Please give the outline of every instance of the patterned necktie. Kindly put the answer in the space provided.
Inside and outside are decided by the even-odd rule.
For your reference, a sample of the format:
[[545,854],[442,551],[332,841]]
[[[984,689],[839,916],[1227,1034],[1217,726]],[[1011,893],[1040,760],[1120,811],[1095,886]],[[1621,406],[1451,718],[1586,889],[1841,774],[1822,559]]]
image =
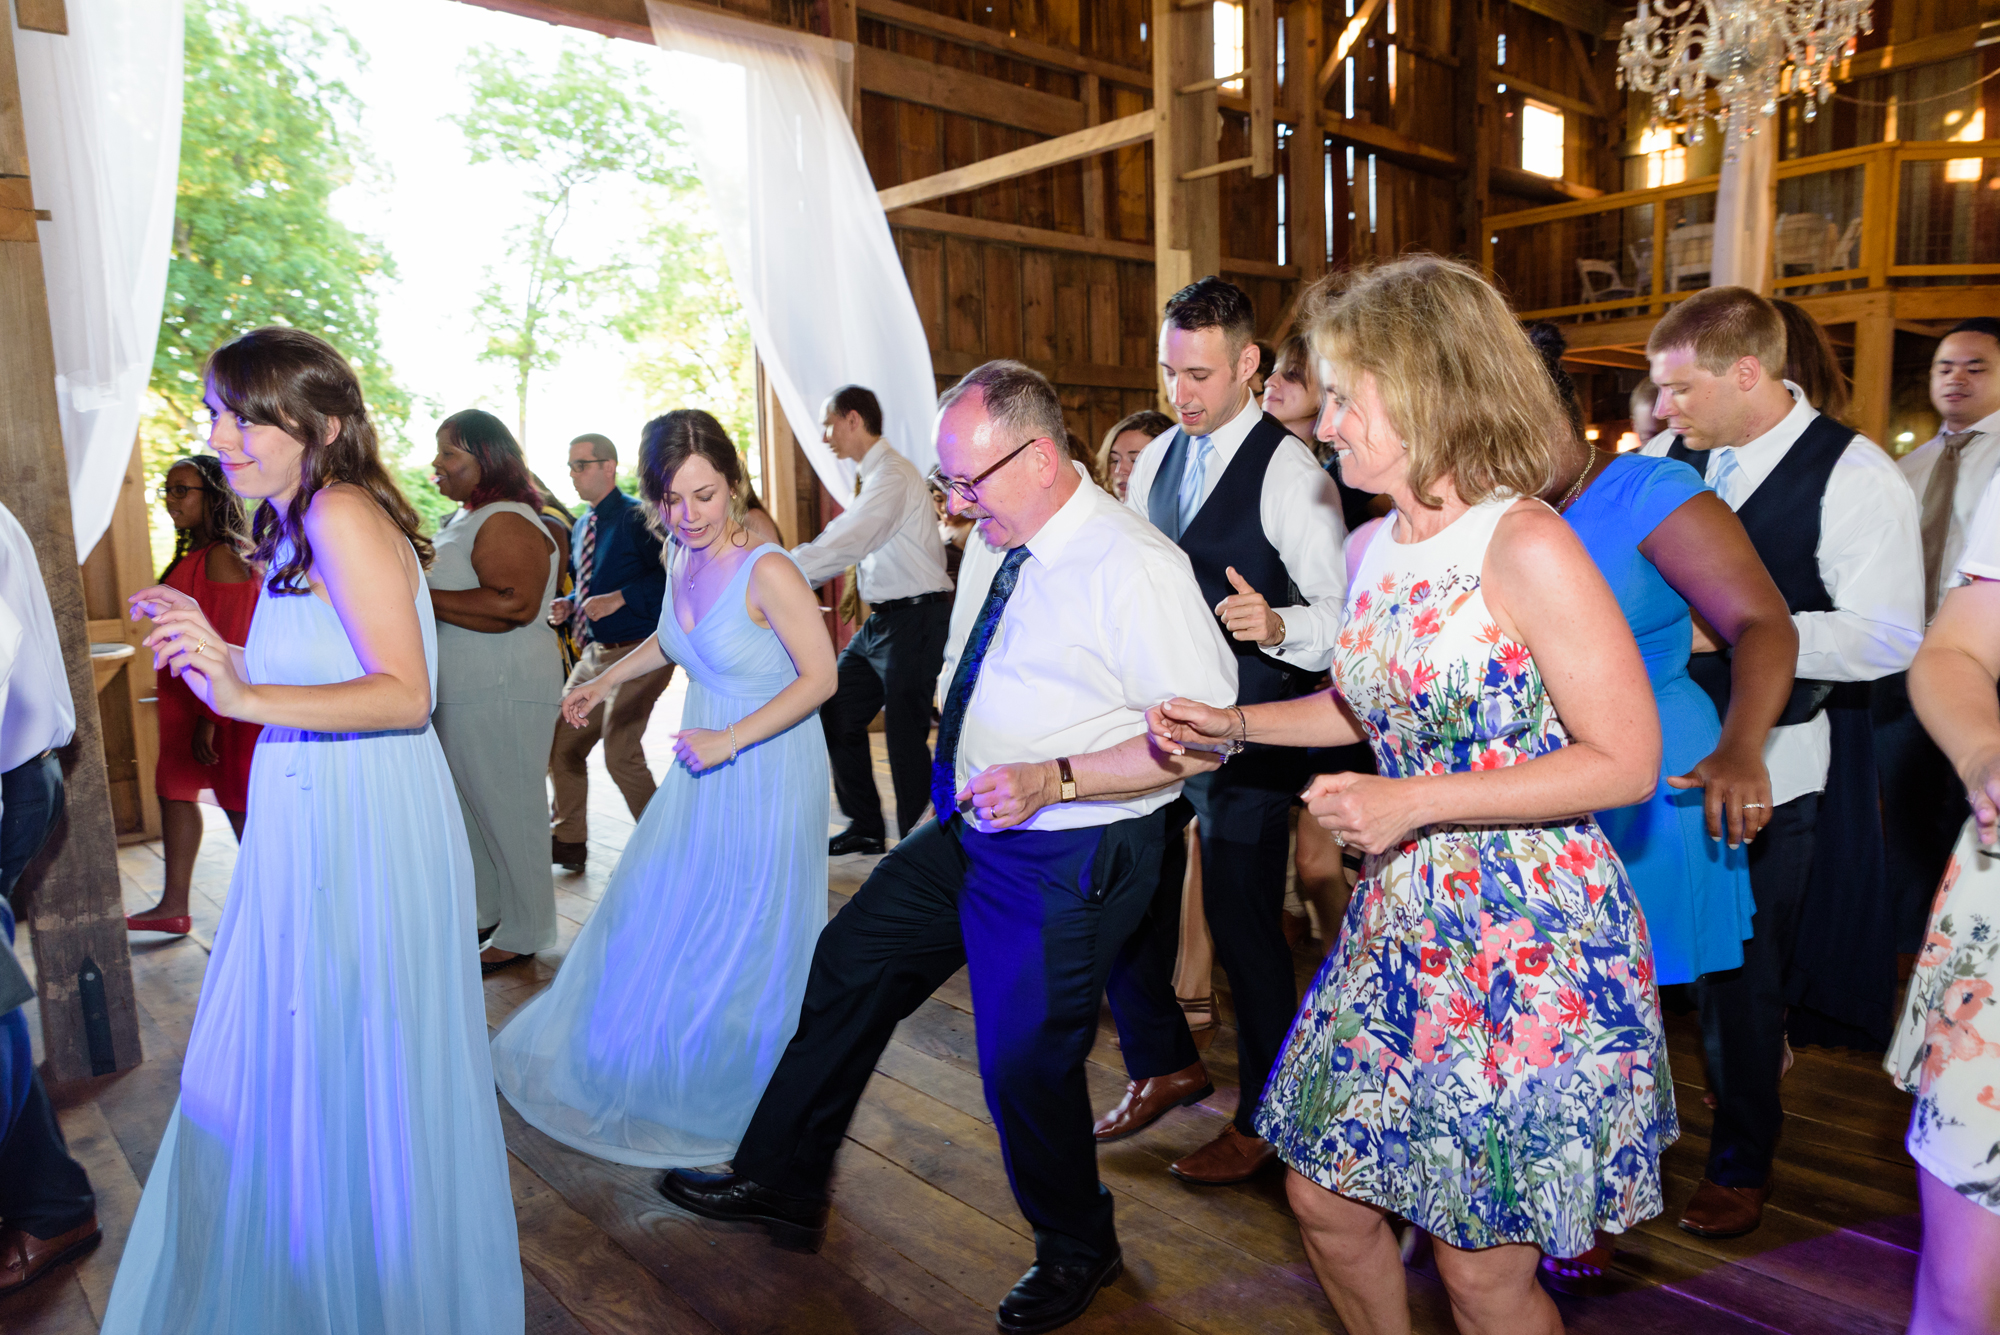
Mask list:
[[1177,524],[1180,533],[1184,533],[1200,507],[1207,466],[1213,452],[1212,437],[1206,435],[1193,438],[1194,449],[1190,452],[1177,498]]
[[1707,485],[1733,510],[1737,508],[1738,497],[1737,493],[1742,483],[1742,469],[1736,458],[1736,451],[1732,448],[1720,448],[1713,451],[1714,459]]
[[[857,628],[866,620],[868,609],[862,600],[859,588],[858,564],[847,566],[843,572],[843,591],[838,603],[837,613],[841,620]],[[862,481],[857,468],[853,495],[858,498],[862,489]]]
[[1025,545],[1011,549],[996,573],[959,660],[941,714],[931,784],[934,812],[941,824],[949,819],[956,809],[956,755],[966,709],[1006,603],[1017,585],[1019,568],[1030,553]]
[[1968,431],[1943,435],[1941,453],[1929,477],[1922,500],[1920,519],[1921,550],[1924,564],[1926,618],[1934,616],[1941,596],[1943,555],[1952,516],[1952,505],[1957,486],[1964,449],[1980,433]]
[[580,645],[592,640],[592,624],[583,611],[583,603],[588,594],[593,569],[597,533],[598,513],[593,509],[586,518],[577,553],[574,598],[571,607],[570,620]]

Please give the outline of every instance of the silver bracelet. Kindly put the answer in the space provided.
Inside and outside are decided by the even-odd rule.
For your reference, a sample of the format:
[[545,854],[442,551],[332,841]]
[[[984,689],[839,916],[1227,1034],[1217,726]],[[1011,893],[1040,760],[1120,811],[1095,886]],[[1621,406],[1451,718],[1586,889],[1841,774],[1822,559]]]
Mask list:
[[729,759],[732,764],[737,757],[739,749],[738,747],[734,721],[728,725],[728,730],[731,738],[732,750],[731,755]]

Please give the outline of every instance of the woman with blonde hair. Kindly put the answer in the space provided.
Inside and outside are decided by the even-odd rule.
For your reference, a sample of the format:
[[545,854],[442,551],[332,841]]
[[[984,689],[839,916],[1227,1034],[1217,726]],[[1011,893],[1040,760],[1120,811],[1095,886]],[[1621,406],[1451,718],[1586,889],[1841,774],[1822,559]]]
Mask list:
[[1154,731],[1165,746],[1373,744],[1380,775],[1321,775],[1307,791],[1309,811],[1342,842],[1368,854],[1336,946],[1312,983],[1273,1075],[1256,1124],[1290,1169],[1286,1187],[1316,1273],[1349,1330],[1408,1329],[1405,1280],[1390,1219],[1401,1215],[1429,1232],[1461,1332],[1557,1332],[1562,1320],[1535,1280],[1540,1255],[1584,1252],[1598,1227],[1618,1233],[1662,1210],[1659,1154],[1678,1135],[1649,946],[1629,880],[1588,810],[1645,799],[1656,778],[1661,737],[1642,659],[1609,588],[1568,526],[1534,496],[1549,485],[1569,426],[1539,361],[1500,295],[1468,266],[1418,256],[1362,273],[1317,313],[1309,333],[1327,374],[1320,430],[1352,484],[1393,496],[1396,508],[1361,550],[1328,692],[1225,711],[1178,699],[1153,710]]

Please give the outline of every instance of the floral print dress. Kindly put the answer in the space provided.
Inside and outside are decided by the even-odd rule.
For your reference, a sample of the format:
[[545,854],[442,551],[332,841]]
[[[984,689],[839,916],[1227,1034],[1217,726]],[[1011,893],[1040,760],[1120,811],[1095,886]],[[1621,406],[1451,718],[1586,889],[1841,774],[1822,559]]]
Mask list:
[[[1523,1241],[1565,1258],[1587,1251],[1597,1228],[1617,1233],[1663,1210],[1658,1156],[1679,1135],[1645,924],[1623,868],[1592,818],[1519,828],[1430,826],[1366,863],[1335,948],[1312,983],[1271,1079],[1257,1125],[1289,1167],[1335,1192],[1388,1209],[1461,1249]],[[1501,633],[1480,593],[1481,566],[1495,527],[1516,498],[1487,500],[1425,542],[1395,542],[1392,521],[1376,530],[1358,568],[1333,666],[1335,686],[1366,727],[1384,777],[1500,769],[1556,751],[1568,742],[1529,650]]]

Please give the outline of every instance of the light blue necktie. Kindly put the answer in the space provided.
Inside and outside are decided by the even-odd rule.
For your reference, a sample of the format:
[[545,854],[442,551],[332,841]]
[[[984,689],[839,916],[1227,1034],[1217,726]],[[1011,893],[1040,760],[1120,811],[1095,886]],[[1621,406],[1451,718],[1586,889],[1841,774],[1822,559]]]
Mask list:
[[1184,533],[1201,504],[1207,464],[1213,453],[1212,436],[1204,435],[1193,439],[1194,449],[1190,452],[1181,483],[1177,500],[1177,520],[1180,531]]
[[1715,456],[1708,484],[1721,500],[1733,510],[1737,508],[1743,477],[1743,471],[1732,448],[1719,448],[1714,451]]

